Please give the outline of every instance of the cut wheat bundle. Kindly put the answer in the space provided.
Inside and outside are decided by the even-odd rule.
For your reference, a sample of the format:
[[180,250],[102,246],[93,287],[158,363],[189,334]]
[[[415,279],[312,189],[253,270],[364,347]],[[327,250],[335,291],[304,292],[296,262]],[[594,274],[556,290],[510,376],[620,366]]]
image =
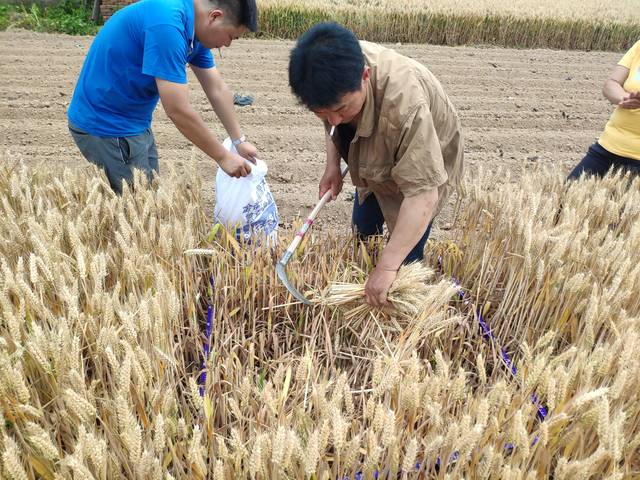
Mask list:
[[[323,305],[337,307],[344,311],[347,319],[366,316],[371,312],[381,312],[389,316],[411,319],[416,318],[431,294],[434,286],[428,282],[434,278],[434,272],[423,263],[417,262],[399,268],[397,277],[390,287],[387,299],[389,304],[380,308],[371,306],[365,302],[365,283],[361,281],[351,282],[339,281],[333,282],[324,290],[316,295],[315,302]],[[366,279],[366,274],[357,267],[353,267],[356,279]]]
[[[360,281],[353,282],[337,281],[333,282],[323,291],[316,295],[315,302],[328,306],[338,307],[345,311],[345,316],[349,318],[367,315],[371,310],[381,311],[387,314],[402,317],[413,318],[420,312],[420,307],[429,295],[430,286],[427,282],[433,278],[434,271],[422,263],[417,262],[400,268],[397,275],[388,292],[388,305],[381,308],[373,307],[365,302],[365,283]],[[357,267],[353,267],[356,279],[366,279],[366,275]]]

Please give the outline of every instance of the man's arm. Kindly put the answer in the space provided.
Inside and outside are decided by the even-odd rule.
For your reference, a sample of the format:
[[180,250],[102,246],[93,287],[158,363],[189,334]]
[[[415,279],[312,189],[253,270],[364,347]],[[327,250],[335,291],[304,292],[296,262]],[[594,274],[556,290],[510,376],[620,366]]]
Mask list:
[[[233,102],[233,95],[217,68],[200,68],[192,65],[191,68],[196,76],[216,114],[232,139],[239,139],[242,134],[241,128],[236,114]],[[236,146],[238,153],[244,157],[251,159],[257,157],[258,151],[253,145],[248,142],[244,142]]]
[[370,275],[365,286],[366,301],[373,305],[382,305],[386,303],[388,291],[402,263],[424,234],[429,223],[433,218],[440,200],[437,187],[446,183],[448,179],[442,154],[441,146],[428,103],[422,103],[415,110],[413,115],[407,118],[399,137],[395,163],[391,171],[392,178],[404,196],[390,240],[384,249],[376,267]]
[[388,243],[382,253],[378,265],[387,270],[398,270],[404,260],[424,234],[429,223],[432,219],[438,203],[438,189],[432,189],[414,196],[404,198],[401,204],[397,221]]
[[373,305],[384,305],[387,300],[388,291],[397,274],[397,271],[406,257],[422,237],[434,215],[438,202],[438,189],[434,188],[410,197],[405,197],[401,204],[397,221],[389,241],[383,250],[380,258],[376,267],[370,275],[365,286],[366,301]]
[[183,135],[206,154],[215,160],[224,171],[231,176],[236,177],[247,176],[252,169],[241,156],[230,153],[226,150],[207,127],[202,119],[188,101],[188,85],[171,82],[155,78],[163,107],[168,116]]
[[328,133],[325,133],[326,153],[326,162],[325,171],[319,183],[319,198],[322,198],[329,189],[333,192],[330,200],[335,200],[341,191],[343,186],[343,179],[341,169],[341,157],[331,137]]

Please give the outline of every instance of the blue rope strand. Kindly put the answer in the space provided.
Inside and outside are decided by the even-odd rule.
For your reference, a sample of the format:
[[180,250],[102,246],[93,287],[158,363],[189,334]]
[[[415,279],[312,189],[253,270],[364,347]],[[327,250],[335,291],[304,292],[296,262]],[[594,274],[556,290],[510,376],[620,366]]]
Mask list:
[[[214,311],[213,303],[209,303],[207,309],[207,317],[205,331],[205,338],[203,350],[204,356],[202,364],[202,371],[200,377],[200,383],[199,392],[201,397],[204,398],[207,374],[207,363],[210,351],[210,344],[209,344],[211,336]],[[215,290],[215,282],[213,276],[210,277],[211,293],[212,297]]]

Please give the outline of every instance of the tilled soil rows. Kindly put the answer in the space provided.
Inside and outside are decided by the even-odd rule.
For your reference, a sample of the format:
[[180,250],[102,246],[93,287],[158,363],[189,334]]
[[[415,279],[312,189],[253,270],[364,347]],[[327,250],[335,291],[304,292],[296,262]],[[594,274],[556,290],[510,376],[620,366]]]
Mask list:
[[[601,132],[612,109],[601,95],[602,83],[620,57],[618,53],[504,49],[480,47],[444,47],[424,45],[393,45],[395,49],[427,65],[441,81],[458,109],[465,129],[467,177],[472,178],[480,167],[495,176],[496,184],[504,181],[506,170],[517,172],[542,165],[559,165],[567,173]],[[287,64],[292,42],[273,40],[238,40],[220,55],[214,51],[217,64],[233,91],[254,95],[254,105],[237,109],[244,130],[270,168],[269,183],[280,210],[281,219],[286,226],[299,216],[305,216],[317,199],[318,181],[323,171],[324,159],[323,131],[319,119],[297,104],[288,87]],[[28,165],[49,169],[87,166],[67,131],[66,112],[81,65],[92,38],[45,34],[22,31],[0,32],[0,142],[3,161],[18,157]],[[161,171],[173,166],[178,170],[196,169],[202,177],[206,197],[213,211],[216,164],[200,152],[193,150],[190,144],[176,129],[160,107],[156,110],[153,128],[159,148]],[[329,204],[321,214],[318,222],[321,228],[349,229],[353,187],[346,185],[339,199]],[[222,140],[226,135],[194,76],[190,73],[191,101]],[[436,221],[436,236],[451,227],[454,198]]]

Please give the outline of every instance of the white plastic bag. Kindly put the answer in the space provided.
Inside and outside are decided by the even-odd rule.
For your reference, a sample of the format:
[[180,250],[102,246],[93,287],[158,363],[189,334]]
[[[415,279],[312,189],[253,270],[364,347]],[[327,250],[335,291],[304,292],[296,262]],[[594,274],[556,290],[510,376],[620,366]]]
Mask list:
[[[254,238],[266,236],[271,244],[276,242],[279,219],[276,205],[265,178],[268,170],[267,165],[258,159],[256,164],[251,164],[251,172],[248,176],[238,178],[230,177],[219,167],[216,176],[216,203],[214,215],[216,221],[230,228],[236,228],[236,237],[239,241],[242,237],[248,243]],[[234,153],[238,153],[228,137],[223,143],[224,147]]]

